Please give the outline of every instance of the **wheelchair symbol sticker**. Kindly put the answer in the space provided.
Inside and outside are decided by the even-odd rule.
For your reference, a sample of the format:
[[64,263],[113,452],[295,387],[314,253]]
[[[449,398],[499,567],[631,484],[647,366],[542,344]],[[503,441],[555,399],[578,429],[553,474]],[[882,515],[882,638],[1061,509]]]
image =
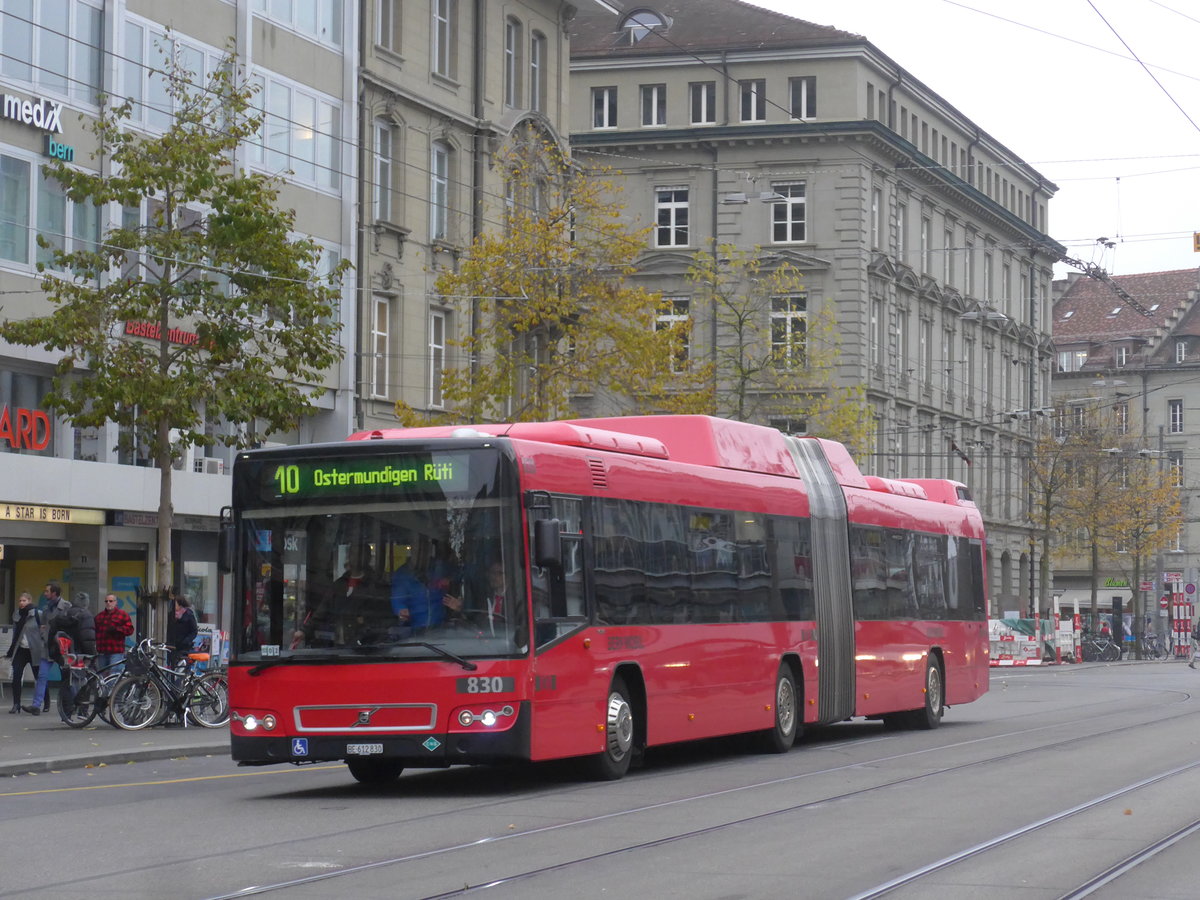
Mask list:
[[307,756],[309,751],[308,744],[308,739],[300,738],[294,738],[292,744],[292,756]]

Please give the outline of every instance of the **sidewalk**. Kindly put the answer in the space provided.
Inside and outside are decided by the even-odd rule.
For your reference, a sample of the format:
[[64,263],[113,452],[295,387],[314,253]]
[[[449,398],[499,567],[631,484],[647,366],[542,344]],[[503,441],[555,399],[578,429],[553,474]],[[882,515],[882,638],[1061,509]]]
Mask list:
[[37,717],[24,713],[10,715],[0,710],[0,777],[100,765],[120,765],[128,762],[171,758],[179,756],[230,755],[228,728],[209,729],[200,727],[154,727],[138,731],[126,731],[115,728],[98,717],[87,728],[76,730],[62,723],[53,704],[51,710]]

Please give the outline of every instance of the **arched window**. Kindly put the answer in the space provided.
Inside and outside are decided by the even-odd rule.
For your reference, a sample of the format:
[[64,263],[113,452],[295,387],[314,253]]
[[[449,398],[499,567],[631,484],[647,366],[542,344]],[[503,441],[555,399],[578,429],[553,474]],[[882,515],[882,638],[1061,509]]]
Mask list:
[[667,22],[663,17],[653,11],[644,9],[631,12],[622,22],[620,27],[628,33],[630,44],[635,44],[656,28],[666,27]]

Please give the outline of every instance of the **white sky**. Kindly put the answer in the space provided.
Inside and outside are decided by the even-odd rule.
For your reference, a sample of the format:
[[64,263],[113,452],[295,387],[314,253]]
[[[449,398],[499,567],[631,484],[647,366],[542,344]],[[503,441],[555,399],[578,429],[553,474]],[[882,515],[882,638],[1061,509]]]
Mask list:
[[[1200,231],[1200,101],[1200,4],[1195,0],[751,0],[761,6],[816,23],[860,34],[1059,187],[1049,207],[1049,232],[1074,257],[1098,264],[1116,275],[1200,267],[1200,254],[1193,253],[1193,231]],[[1100,236],[1118,242],[1111,250],[1096,243]],[[1056,277],[1069,270],[1059,265]]]

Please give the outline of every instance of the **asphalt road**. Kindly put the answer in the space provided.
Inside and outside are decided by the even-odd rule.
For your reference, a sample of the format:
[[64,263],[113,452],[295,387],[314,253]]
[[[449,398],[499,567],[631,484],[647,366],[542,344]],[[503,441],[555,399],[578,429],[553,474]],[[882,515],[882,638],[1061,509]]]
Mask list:
[[1189,898],[1198,896],[1194,863],[1200,844],[1200,673],[1175,662],[993,671],[992,690],[981,702],[951,709],[934,732],[886,732],[878,723],[854,722],[812,732],[786,756],[753,755],[736,739],[659,750],[620,783],[580,783],[568,765],[413,771],[385,789],[358,786],[341,765],[239,770],[223,757],[197,757],[16,777],[0,783],[0,898],[148,897],[426,898],[475,894],[499,898],[686,897],[695,900],[750,897],[1053,898]]

